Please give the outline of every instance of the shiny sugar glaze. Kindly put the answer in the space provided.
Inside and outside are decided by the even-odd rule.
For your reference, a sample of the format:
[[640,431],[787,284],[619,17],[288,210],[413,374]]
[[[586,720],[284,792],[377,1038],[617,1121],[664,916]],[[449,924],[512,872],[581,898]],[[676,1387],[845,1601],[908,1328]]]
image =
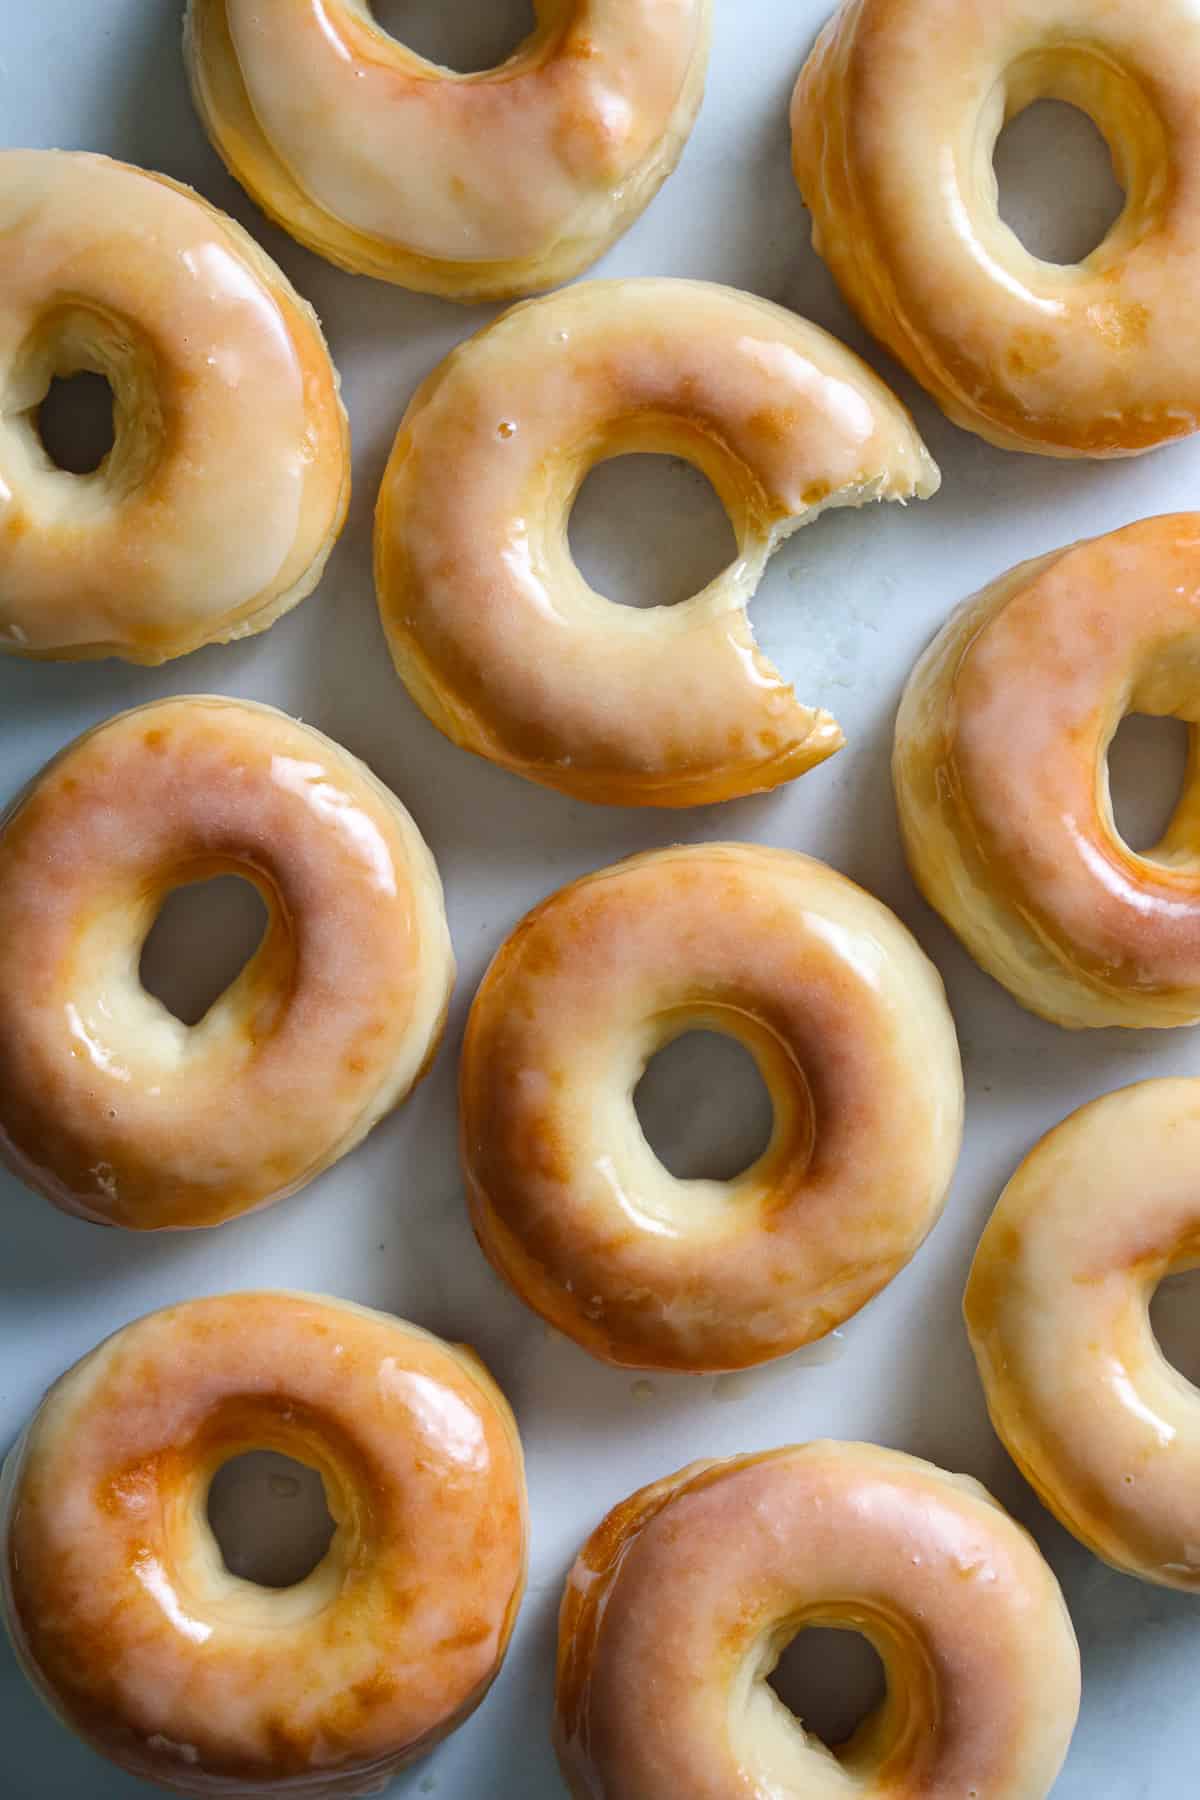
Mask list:
[[[377,505],[375,561],[380,610],[397,668],[419,705],[452,740],[531,779],[588,801],[623,805],[692,806],[771,789],[830,757],[845,740],[830,714],[800,701],[755,645],[746,610],[772,552],[793,532],[829,508],[931,496],[941,479],[906,410],[856,356],[819,328],[754,296],[699,281],[590,282],[514,309],[458,348],[417,391],[397,435]],[[739,555],[703,592],[676,606],[637,611],[603,598],[586,584],[570,556],[566,529],[576,493],[596,462],[636,450],[681,455],[708,475],[731,517]]]
[[1006,1188],[978,1247],[966,1295],[965,1314],[995,1428],[1042,1500],[1076,1536],[1108,1563],[1143,1580],[1192,1592],[1200,1590],[1200,1395],[1162,1356],[1150,1322],[1148,1304],[1163,1278],[1200,1262],[1200,1214],[1195,1175],[1200,1147],[1200,1081],[1173,1079],[1144,1082],[1108,1095],[1076,1112],[1032,1149]]
[[[524,1586],[527,1530],[524,1476],[517,1430],[505,1400],[474,1357],[392,1317],[321,1296],[263,1291],[191,1301],[142,1318],[107,1340],[55,1384],[5,1465],[0,1498],[3,1592],[9,1628],[22,1664],[47,1702],[92,1745],[128,1771],[187,1794],[294,1792],[312,1800],[383,1791],[398,1769],[455,1729],[481,1700],[501,1665]],[[220,1465],[245,1451],[270,1447],[319,1470],[336,1528],[326,1556],[301,1583],[267,1590],[228,1573],[205,1515],[207,1488]]]
[[[941,1210],[962,1139],[962,1077],[955,1034],[939,977],[896,917],[864,891],[818,862],[787,852],[733,844],[652,852],[578,881],[536,907],[502,946],[476,996],[467,1028],[461,1072],[462,1151],[473,1221],[484,1252],[525,1301],[591,1352],[620,1366],[729,1371],[780,1356],[828,1333],[879,1291],[914,1255]],[[657,1159],[641,1131],[631,1098],[648,1059],[691,1028],[726,1031],[754,1054],[775,1106],[775,1127],[764,1155],[732,1182],[675,1180]]]
[[[1200,259],[1200,15],[1187,0],[845,0],[820,37],[796,87],[792,110],[794,172],[813,217],[814,241],[855,311],[957,423],[1001,447],[1065,457],[1130,455],[1194,432],[1200,419],[1200,355],[1192,322]],[[1104,241],[1080,264],[1063,267],[1033,257],[999,216],[992,152],[1005,122],[1040,98],[1070,102],[1091,116],[1108,141],[1127,205]]]
[[[872,1800],[1046,1800],[1065,1757],[1080,1704],[1079,1653],[1060,1589],[1033,1541],[974,1480],[873,1445],[824,1442],[687,1468],[618,1505],[585,1543],[569,1576],[560,1618],[555,1734],[561,1768],[575,1800],[641,1800],[646,1794],[686,1794],[690,1800],[771,1800],[783,1793],[828,1800],[852,1792]],[[813,1741],[766,1683],[789,1640],[809,1625],[858,1630],[872,1642],[885,1666],[889,1693],[835,1759]]]
[[1123,843],[1113,821],[1107,769],[1107,750],[1126,713],[1169,715],[1200,723],[1196,599],[1200,591],[1200,514],[1177,514],[1144,521],[1038,559],[1000,577],[953,615],[914,670],[899,711],[895,749],[896,788],[908,856],[920,886],[979,962],[1029,1008],[1068,1027],[1177,1026],[1200,1019],[1200,805],[1193,770],[1162,842],[1141,854]]
[[[211,696],[161,701],[117,717],[68,746],[20,796],[0,831],[0,1154],[23,1179],[65,1210],[98,1222],[145,1230],[216,1224],[296,1190],[356,1143],[419,1079],[439,1040],[454,971],[437,869],[409,814],[364,766],[321,734],[263,706]],[[142,987],[137,973],[141,947],[167,892],[186,882],[232,872],[254,883],[266,904],[270,923],[256,955],[197,1025],[186,1027]]]
[[558,284],[587,268],[642,211],[677,163],[702,98],[708,52],[711,0],[537,0],[538,28],[500,69],[465,77],[431,64],[385,34],[365,7],[342,0],[190,0],[186,43],[193,90],[200,116],[229,168],[273,217],[310,248],[352,270],[463,301],[508,298]]
[[[317,317],[272,261],[237,224],[179,183],[99,156],[52,151],[0,152],[0,227],[5,247],[0,312],[0,650],[31,656],[73,658],[113,655],[148,664],[265,629],[315,587],[345,517],[350,479],[347,422]],[[99,468],[85,476],[52,465],[36,431],[36,410],[53,379],[85,370],[105,375],[113,391],[115,442]]]

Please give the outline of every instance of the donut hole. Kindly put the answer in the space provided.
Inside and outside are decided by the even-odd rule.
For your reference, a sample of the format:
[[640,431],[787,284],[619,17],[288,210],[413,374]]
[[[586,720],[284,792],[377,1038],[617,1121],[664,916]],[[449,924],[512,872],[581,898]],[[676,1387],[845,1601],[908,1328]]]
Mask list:
[[728,511],[704,471],[682,457],[647,452],[614,454],[591,469],[578,491],[568,526],[570,549],[579,572],[593,591],[620,605],[641,609],[676,605],[698,594],[735,561],[739,547]]
[[677,1037],[650,1059],[634,1091],[634,1105],[644,1137],[664,1167],[679,1180],[731,1181],[746,1171],[766,1152],[774,1127],[774,1104],[754,1055],[736,1039],[716,1031],[696,1029]]
[[[159,392],[160,372],[156,348],[133,323],[77,301],[55,304],[38,316],[13,358],[0,409],[14,435],[13,446],[33,476],[100,484],[109,495],[120,498],[138,489],[158,464],[167,438]],[[58,488],[58,503],[68,502],[68,489]]]
[[232,1457],[217,1470],[209,1486],[206,1505],[208,1521],[228,1572],[261,1587],[276,1589],[291,1587],[304,1580],[323,1561],[337,1528],[328,1507],[324,1484],[318,1470],[274,1450],[253,1450]]
[[1194,1386],[1200,1388],[1200,1267],[1170,1273],[1159,1285],[1150,1302],[1150,1318],[1153,1332],[1164,1358]]
[[1040,99],[1025,107],[1003,127],[995,147],[993,159],[1000,217],[1032,255],[1051,264],[1067,266],[1083,262],[1109,235],[1125,207],[1126,195],[1115,173],[1109,144],[1091,117],[1077,106],[1061,100]]
[[53,378],[36,414],[37,431],[49,459],[58,468],[70,474],[82,475],[95,472],[112,451],[115,441],[114,396],[112,387],[104,375],[90,370],[83,370],[69,376]]
[[815,1737],[836,1755],[845,1749],[859,1730],[884,1703],[888,1687],[885,1666],[877,1650],[863,1634],[851,1627],[812,1626],[802,1629],[788,1644],[766,1683],[810,1737]]
[[499,67],[537,30],[537,18],[533,0],[493,0],[485,7],[465,7],[440,0],[370,0],[370,11],[381,28],[415,54],[444,69],[460,73],[480,73]]
[[1108,749],[1108,781],[1114,825],[1123,842],[1136,853],[1145,854],[1162,842],[1185,789],[1190,752],[1190,728],[1185,721],[1172,717],[1154,717],[1134,713],[1123,719]]
[[197,1025],[232,984],[258,949],[269,921],[268,911],[255,884],[238,875],[221,875],[180,885],[168,894],[144,942],[139,963],[142,987],[186,1026]]

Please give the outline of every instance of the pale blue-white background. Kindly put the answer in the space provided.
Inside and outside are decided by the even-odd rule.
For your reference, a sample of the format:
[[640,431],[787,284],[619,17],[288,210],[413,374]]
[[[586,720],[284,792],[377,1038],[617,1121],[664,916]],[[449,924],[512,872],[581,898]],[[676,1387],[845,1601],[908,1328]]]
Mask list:
[[[294,1200],[216,1233],[143,1240],[75,1223],[0,1177],[0,1443],[8,1443],[50,1379],[103,1335],[149,1308],[188,1296],[258,1284],[317,1288],[389,1309],[480,1347],[515,1403],[528,1452],[534,1526],[532,1582],[508,1663],[488,1702],[458,1736],[395,1784],[394,1795],[545,1800],[562,1792],[548,1743],[556,1596],[575,1546],[611,1502],[683,1462],[822,1435],[872,1438],[978,1474],[1033,1529],[1063,1581],[1083,1646],[1085,1698],[1081,1725],[1055,1800],[1139,1800],[1194,1792],[1199,1751],[1200,1606],[1110,1573],[1055,1527],[1017,1476],[990,1432],[958,1312],[971,1249],[1003,1181],[1031,1140],[1080,1102],[1131,1079],[1200,1069],[1194,1034],[1068,1036],[1025,1015],[975,969],[915,896],[900,858],[887,766],[894,707],[912,660],[955,602],[1009,564],[1080,536],[1197,500],[1200,446],[1183,446],[1132,464],[1086,467],[999,454],[951,428],[858,331],[809,245],[807,220],[788,171],[787,98],[828,0],[718,0],[709,94],[680,171],[599,272],[716,278],[786,303],[850,339],[910,400],[946,475],[943,493],[927,506],[831,516],[782,550],[753,609],[761,640],[807,699],[835,709],[851,741],[840,757],[775,797],[675,816],[590,809],[521,783],[453,749],[419,715],[390,671],[369,579],[373,493],[400,414],[418,379],[461,337],[489,316],[344,275],[307,254],[265,223],[221,168],[192,115],[180,62],[180,0],[0,0],[0,134],[4,143],[98,149],[188,180],[254,231],[321,313],[344,383],[354,434],[356,491],[347,528],[318,593],[266,636],[147,672],[118,665],[0,666],[0,805],[66,740],[111,713],[162,694],[215,691],[270,701],[320,726],[365,758],[410,806],[440,861],[461,975],[448,1035],[431,1079],[361,1150]],[[641,847],[721,836],[813,851],[884,896],[911,925],[944,971],[959,1024],[968,1076],[968,1144],[944,1221],[916,1262],[831,1348],[742,1378],[639,1382],[594,1363],[532,1318],[483,1265],[467,1227],[455,1155],[454,1070],[466,1005],[488,958],[525,908],[557,884]],[[678,599],[712,574],[727,540],[697,475],[614,464],[581,501],[574,541],[590,577],[613,594]],[[1003,151],[1012,212],[1051,249],[1085,249],[1099,236],[1112,189],[1088,132],[1055,108],[1018,126]],[[5,1647],[0,1649],[0,1794],[15,1800],[130,1800],[151,1790],[101,1764],[33,1700]],[[657,1140],[683,1154],[747,1138],[751,1091],[722,1064],[679,1057],[657,1086]],[[386,0],[383,22],[432,54],[485,61],[509,50],[529,16],[520,0]],[[1133,731],[1117,768],[1126,813],[1160,809],[1179,770],[1179,745],[1167,732]],[[1169,1342],[1187,1356],[1187,1293],[1179,1294]]]

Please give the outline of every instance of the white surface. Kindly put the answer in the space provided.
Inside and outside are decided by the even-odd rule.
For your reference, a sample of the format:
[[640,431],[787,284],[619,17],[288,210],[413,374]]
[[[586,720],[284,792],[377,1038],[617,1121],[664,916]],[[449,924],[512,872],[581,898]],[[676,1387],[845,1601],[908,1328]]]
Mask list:
[[[599,272],[707,277],[751,289],[808,314],[861,348],[912,404],[946,475],[942,496],[925,506],[832,516],[784,547],[754,608],[761,639],[808,699],[835,708],[851,741],[845,753],[772,798],[674,816],[588,809],[521,783],[452,748],[421,718],[390,671],[370,581],[370,520],[376,486],[401,410],[419,377],[485,316],[338,273],[270,230],[219,166],[192,116],[179,59],[179,0],[0,0],[0,128],[7,143],[100,149],[188,180],[254,231],[321,311],[343,379],[354,432],[356,490],[348,527],[319,592],[266,636],[147,672],[118,665],[0,666],[0,805],[65,741],[108,714],[158,695],[209,690],[269,700],[317,724],[367,759],[410,805],[441,862],[461,974],[447,1039],[431,1079],[363,1148],[296,1199],[215,1233],[144,1240],[71,1222],[6,1178],[0,1184],[0,1440],[7,1444],[49,1380],[106,1333],[145,1310],[182,1297],[257,1284],[319,1288],[389,1309],[479,1346],[515,1403],[528,1451],[534,1526],[532,1581],[509,1662],[489,1701],[462,1732],[394,1786],[394,1795],[541,1800],[561,1793],[548,1740],[556,1595],[575,1546],[611,1502],[685,1461],[820,1435],[872,1438],[978,1474],[1034,1530],[1064,1582],[1084,1654],[1084,1716],[1055,1800],[1130,1800],[1195,1792],[1199,1740],[1200,1612],[1195,1601],[1143,1587],[1102,1568],[1043,1514],[991,1435],[958,1312],[970,1251],[1003,1181],[1029,1142],[1078,1103],[1132,1078],[1198,1070],[1193,1033],[1068,1036],[1025,1015],[973,967],[916,897],[902,866],[886,763],[894,708],[910,664],[954,602],[1014,561],[1148,513],[1196,503],[1200,444],[1123,465],[1078,467],[992,452],[948,426],[857,331],[815,255],[789,169],[786,100],[828,0],[719,0],[709,97],[679,173]],[[525,908],[557,884],[645,846],[718,837],[753,839],[815,852],[882,895],[914,928],[946,974],[970,1080],[967,1147],[945,1220],[915,1264],[846,1332],[834,1361],[802,1356],[744,1378],[633,1382],[550,1335],[489,1273],[469,1233],[455,1160],[454,1070],[466,1005],[488,958]],[[40,1709],[3,1648],[0,1652],[0,1793],[15,1800],[128,1800],[151,1791],[97,1761]],[[631,483],[612,473],[587,508],[587,567],[615,583],[638,556],[633,500],[647,485],[639,469]],[[1033,193],[1073,187],[1060,126],[1031,123],[1006,160],[1024,167]],[[690,507],[662,525],[662,592],[678,597],[678,565],[697,537]],[[393,0],[383,14],[394,29],[419,13],[427,33],[445,0]],[[496,5],[453,0],[459,14],[487,15],[494,36]]]

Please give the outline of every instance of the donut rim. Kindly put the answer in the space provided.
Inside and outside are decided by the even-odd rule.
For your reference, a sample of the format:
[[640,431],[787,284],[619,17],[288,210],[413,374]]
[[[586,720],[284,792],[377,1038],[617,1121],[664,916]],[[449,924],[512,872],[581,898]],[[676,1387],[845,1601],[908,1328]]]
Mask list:
[[[324,733],[269,704],[222,694],[166,695],[103,720],[66,745],[33,775],[0,812],[0,839],[45,778],[93,738],[132,718],[183,706],[231,707],[238,711],[285,722],[326,748],[340,766],[366,785],[388,815],[401,815],[409,852],[415,856],[414,890],[420,874],[433,874],[432,907],[415,907],[424,977],[413,1003],[414,1020],[423,1002],[429,1007],[426,1041],[421,1056],[367,1093],[349,1130],[287,1184],[265,1190],[247,1204],[209,1216],[170,1220],[113,1219],[108,1213],[93,1209],[11,1141],[0,1118],[0,1158],[26,1185],[61,1210],[100,1225],[152,1231],[209,1228],[264,1209],[294,1195],[356,1147],[385,1116],[411,1094],[432,1068],[444,1036],[457,971],[446,918],[439,870],[425,839],[401,801],[364,762]],[[196,1024],[187,1026],[136,980],[137,999],[189,1035],[220,1011],[235,1012],[240,998],[254,995],[264,980],[290,996],[295,962],[295,935],[270,870],[229,856],[182,861],[139,889],[140,903],[128,936],[135,970],[147,938],[172,891],[217,877],[230,875],[247,882],[258,894],[268,916],[258,946]]]
[[[962,268],[987,266],[1000,287],[1017,285],[1039,299],[1066,297],[1091,278],[1116,284],[1127,261],[1169,228],[1174,189],[1172,131],[1154,92],[1153,71],[1136,68],[1114,49],[1100,26],[1093,39],[1075,31],[1066,41],[1033,42],[1007,60],[969,120],[962,178],[971,202],[958,205],[942,240],[961,244]],[[896,274],[875,164],[888,165],[885,150],[866,155],[856,149],[851,118],[864,68],[881,54],[872,34],[895,0],[845,0],[824,28],[797,83],[792,106],[794,175],[812,217],[814,247],[869,330],[902,363],[953,423],[1000,448],[1061,458],[1135,456],[1200,429],[1196,410],[1163,404],[1142,416],[1128,408],[1116,419],[1098,410],[1075,424],[1050,413],[1029,413],[999,381],[996,366],[967,355],[923,325]],[[993,154],[1002,129],[1027,108],[1043,99],[1063,101],[1087,115],[1108,148],[1126,200],[1100,243],[1078,262],[1060,265],[1034,255],[1000,215]],[[1115,355],[1135,354],[1141,323],[1136,306],[1125,320],[1114,300],[1106,332]],[[1015,374],[1035,373],[1041,348],[1035,343],[1012,351]],[[839,214],[851,219],[855,230],[840,230]],[[908,81],[920,81],[920,67],[905,72]],[[1133,12],[1138,0],[1118,0]]]
[[[355,1446],[330,1419],[290,1418],[269,1395],[234,1397],[231,1413],[242,1427],[245,1441],[220,1442],[220,1419],[213,1422],[214,1443],[191,1479],[192,1495],[204,1494],[185,1520],[173,1519],[176,1543],[192,1538],[229,1575],[235,1600],[258,1602],[276,1615],[266,1628],[284,1637],[294,1613],[295,1596],[308,1603],[303,1617],[338,1603],[338,1583],[361,1578],[363,1542],[372,1532],[370,1483]],[[99,1755],[123,1769],[186,1796],[219,1791],[234,1795],[294,1790],[315,1800],[338,1800],[382,1792],[401,1770],[420,1760],[460,1728],[482,1704],[501,1673],[527,1590],[530,1552],[530,1517],[523,1446],[512,1407],[489,1370],[471,1346],[449,1342],[415,1323],[344,1298],[283,1288],[238,1291],[208,1297],[214,1300],[319,1302],[438,1347],[478,1391],[479,1406],[494,1412],[510,1448],[520,1503],[520,1559],[507,1611],[500,1625],[494,1668],[486,1679],[423,1737],[399,1751],[342,1770],[314,1771],[279,1783],[224,1777],[175,1780],[156,1760],[117,1757],[110,1737],[71,1710],[33,1656],[16,1604],[13,1564],[6,1545],[26,1460],[44,1409],[67,1383],[113,1341],[157,1314],[145,1314],[115,1329],[64,1371],[48,1388],[20,1434],[0,1461],[0,1624],[23,1674],[38,1698],[58,1720]],[[285,1588],[271,1588],[229,1572],[207,1515],[207,1494],[219,1470],[246,1453],[269,1448],[300,1462],[318,1475],[336,1526],[325,1552],[307,1576]],[[201,1297],[156,1310],[163,1314],[205,1305]]]
[[[895,724],[892,771],[905,855],[916,886],[978,965],[1031,1013],[1069,1030],[1108,1028],[1174,1029],[1200,1020],[1200,991],[1184,989],[1123,987],[1106,980],[1102,969],[1075,960],[1069,941],[1014,890],[999,887],[971,812],[970,799],[954,767],[955,694],[958,675],[976,643],[1022,593],[1072,555],[1177,524],[1190,528],[1200,543],[1200,514],[1175,514],[1142,520],[1039,556],[1006,571],[956,608],[920,657],[906,682]],[[1130,685],[1120,707],[1099,720],[1088,745],[1096,770],[1096,806],[1088,835],[1134,879],[1142,874],[1200,900],[1200,851],[1196,848],[1200,808],[1200,691],[1158,651],[1130,670]],[[1181,719],[1191,728],[1188,766],[1180,794],[1159,842],[1138,852],[1122,836],[1113,817],[1107,757],[1123,720],[1138,714]]]
[[[955,1029],[938,973],[897,916],[873,895],[833,869],[799,853],[727,843],[705,843],[640,853],[567,883],[529,910],[497,951],[476,992],[465,1027],[459,1070],[460,1156],[474,1236],[489,1263],[527,1306],[594,1357],[620,1368],[697,1374],[738,1371],[782,1358],[825,1336],[870,1303],[916,1256],[942,1215],[957,1165],[962,1129],[962,1075]],[[502,1204],[521,1180],[506,1168],[507,1186],[499,1192],[477,1153],[484,1095],[497,1080],[492,1062],[493,1013],[506,978],[519,978],[521,963],[543,920],[585,890],[670,861],[744,863],[749,852],[780,866],[781,877],[809,875],[861,909],[852,926],[837,927],[865,943],[872,925],[897,935],[876,949],[889,963],[887,1009],[900,1007],[894,991],[903,985],[925,1024],[932,1090],[953,1066],[954,1099],[940,1094],[924,1125],[929,1141],[920,1213],[897,1221],[850,1270],[841,1266],[837,1282],[804,1293],[804,1321],[762,1343],[742,1341],[737,1352],[710,1330],[699,1349],[671,1330],[637,1333],[594,1315],[574,1280],[604,1255],[596,1244],[564,1283],[562,1269],[545,1270]],[[734,1243],[740,1218],[754,1208],[760,1233],[772,1232],[781,1192],[792,1206],[802,1206],[803,1181],[820,1140],[851,1135],[843,1122],[821,1124],[808,1071],[795,1046],[743,995],[732,1005],[706,994],[654,1012],[624,1033],[627,1056],[608,1070],[607,1093],[598,1094],[590,1110],[628,1121],[635,1153],[611,1167],[610,1182],[642,1229],[677,1231],[687,1250],[714,1258],[726,1236]],[[753,1057],[774,1112],[769,1143],[747,1168],[729,1180],[684,1180],[671,1175],[645,1138],[632,1100],[637,1079],[653,1056],[681,1036],[707,1029],[729,1037]],[[639,1174],[657,1181],[666,1214],[657,1216],[635,1181]],[[827,924],[833,901],[809,896],[809,907],[820,927]],[[533,1170],[540,1154],[555,1155],[552,1129],[530,1148]],[[713,1265],[703,1262],[693,1280],[710,1279]]]
[[[1120,1490],[1114,1488],[1107,1510],[1097,1502],[1095,1477],[1085,1462],[1065,1474],[1052,1426],[1021,1401],[1027,1388],[1007,1347],[1012,1333],[1003,1316],[1006,1299],[1023,1279],[1020,1257],[1025,1219],[1032,1218],[1031,1233],[1036,1236],[1039,1218],[1030,1214],[1026,1188],[1040,1186],[1042,1165],[1056,1154],[1087,1143],[1088,1134],[1120,1109],[1158,1100],[1178,1102],[1179,1123],[1195,1130],[1200,1113],[1200,1077],[1160,1077],[1126,1085],[1082,1105],[1051,1129],[1026,1153],[1002,1191],[976,1248],[963,1298],[962,1313],[992,1426],[1012,1461],[1045,1508],[1083,1546],[1112,1569],[1155,1586],[1194,1594],[1200,1591],[1200,1545],[1179,1562],[1150,1562],[1134,1543],[1130,1522],[1139,1516],[1136,1497],[1122,1508]],[[1125,1354],[1118,1357],[1130,1412],[1172,1435],[1185,1428],[1193,1438],[1200,1430],[1200,1391],[1163,1354],[1149,1310],[1159,1286],[1172,1276],[1200,1269],[1200,1206],[1181,1230],[1168,1235],[1155,1231],[1153,1195],[1129,1219],[1127,1234],[1135,1246],[1128,1266],[1119,1273],[1120,1303],[1115,1323],[1141,1362],[1143,1379],[1140,1388]],[[1100,1277],[1068,1269],[1050,1304],[1062,1309]],[[1126,1471],[1122,1483],[1135,1490],[1142,1477]],[[1196,1505],[1197,1535],[1200,1539],[1200,1504]]]
[[[116,506],[138,487],[163,453],[163,429],[157,389],[161,379],[160,356],[137,320],[108,311],[79,293],[55,301],[38,315],[17,354],[44,363],[45,381],[38,399],[1,422],[4,429],[19,432],[50,479],[72,483],[77,493],[110,499]],[[311,535],[304,526],[304,509],[285,568],[293,564],[291,579],[250,597],[238,610],[211,619],[183,638],[164,630],[156,642],[74,643],[38,648],[0,631],[0,653],[34,660],[87,661],[116,657],[133,664],[154,667],[209,645],[234,642],[267,630],[317,588],[345,523],[351,496],[350,424],[341,392],[341,376],[331,357],[316,311],[251,234],[192,187],[171,177],[93,152],[54,150],[41,154],[124,172],[166,189],[197,208],[275,305],[291,341],[304,334],[327,374],[336,442],[326,448],[339,459],[339,479],[324,533],[304,567],[296,567],[296,543]],[[36,427],[36,414],[52,382],[81,373],[98,374],[111,391],[114,441],[95,469],[78,475],[59,468],[45,451]]]
[[[209,138],[227,170],[273,223],[315,254],[345,271],[465,304],[511,301],[565,284],[591,267],[634,224],[678,165],[704,96],[712,31],[712,0],[695,0],[701,11],[701,36],[680,96],[649,157],[622,182],[623,204],[603,234],[562,237],[547,255],[508,261],[457,262],[428,256],[346,226],[304,191],[262,130],[242,77],[223,0],[188,0],[184,22],[184,55],[194,105]],[[421,59],[370,17],[369,0],[341,0],[357,17],[365,13],[385,45],[398,46],[441,79],[475,83],[504,78],[552,59],[575,0],[534,0],[535,28],[508,58],[491,70],[464,75]],[[671,145],[665,163],[659,157]]]
[[[846,739],[836,719],[822,707],[805,704],[756,642],[749,609],[771,559],[791,537],[833,511],[929,499],[940,491],[942,476],[903,403],[861,358],[825,329],[771,301],[721,284],[675,277],[591,279],[557,293],[518,303],[454,347],[420,384],[404,411],[382,478],[374,517],[374,578],[379,613],[395,669],[415,703],[451,742],[527,780],[591,804],[686,809],[765,792],[805,774],[843,749]],[[861,453],[852,469],[831,473],[827,460],[802,493],[775,494],[752,456],[710,417],[693,417],[681,403],[647,407],[627,398],[592,417],[583,443],[561,434],[538,468],[521,510],[545,573],[568,618],[593,628],[598,620],[646,663],[687,655],[688,639],[722,625],[753,682],[786,705],[786,714],[766,720],[773,746],[691,758],[674,768],[661,753],[648,769],[584,754],[555,721],[555,754],[524,741],[531,721],[489,704],[486,688],[474,695],[440,663],[438,638],[410,617],[422,590],[407,540],[432,491],[421,442],[431,414],[438,432],[448,400],[501,347],[535,324],[561,342],[577,331],[576,314],[603,307],[629,313],[675,304],[711,306],[718,326],[770,332],[822,375],[852,390],[870,411],[879,449]],[[633,609],[592,588],[575,560],[568,537],[572,510],[587,477],[603,463],[634,453],[677,457],[706,478],[726,516],[737,554],[702,589],[673,604]],[[495,444],[503,446],[508,420],[501,420]]]
[[[604,1792],[592,1763],[588,1710],[591,1669],[605,1642],[607,1607],[640,1534],[679,1501],[756,1467],[807,1459],[855,1460],[884,1479],[889,1471],[919,1478],[967,1503],[1000,1528],[1044,1575],[1047,1596],[1056,1596],[1065,1647],[1074,1654],[1076,1715],[1078,1706],[1078,1645],[1059,1583],[1029,1532],[973,1476],[952,1474],[921,1458],[872,1444],[820,1439],[723,1459],[699,1461],[642,1488],[613,1507],[584,1542],[567,1577],[559,1610],[553,1739],[561,1773],[574,1800],[598,1800]],[[921,1742],[926,1718],[939,1719],[939,1684],[928,1637],[920,1621],[850,1601],[838,1606],[827,1601],[799,1611],[790,1606],[756,1634],[736,1687],[743,1710],[759,1684],[765,1686],[788,1645],[808,1627],[845,1629],[863,1636],[883,1662],[887,1683],[886,1694],[835,1753],[842,1772],[867,1797],[876,1793],[872,1778],[886,1764],[886,1792],[910,1792],[893,1763],[897,1752]],[[799,1753],[829,1768],[830,1752],[818,1739],[815,1747],[791,1711],[771,1693],[766,1705],[800,1736]],[[1060,1767],[1069,1743],[1069,1730],[1061,1747]],[[799,1794],[803,1778],[793,1775]]]

